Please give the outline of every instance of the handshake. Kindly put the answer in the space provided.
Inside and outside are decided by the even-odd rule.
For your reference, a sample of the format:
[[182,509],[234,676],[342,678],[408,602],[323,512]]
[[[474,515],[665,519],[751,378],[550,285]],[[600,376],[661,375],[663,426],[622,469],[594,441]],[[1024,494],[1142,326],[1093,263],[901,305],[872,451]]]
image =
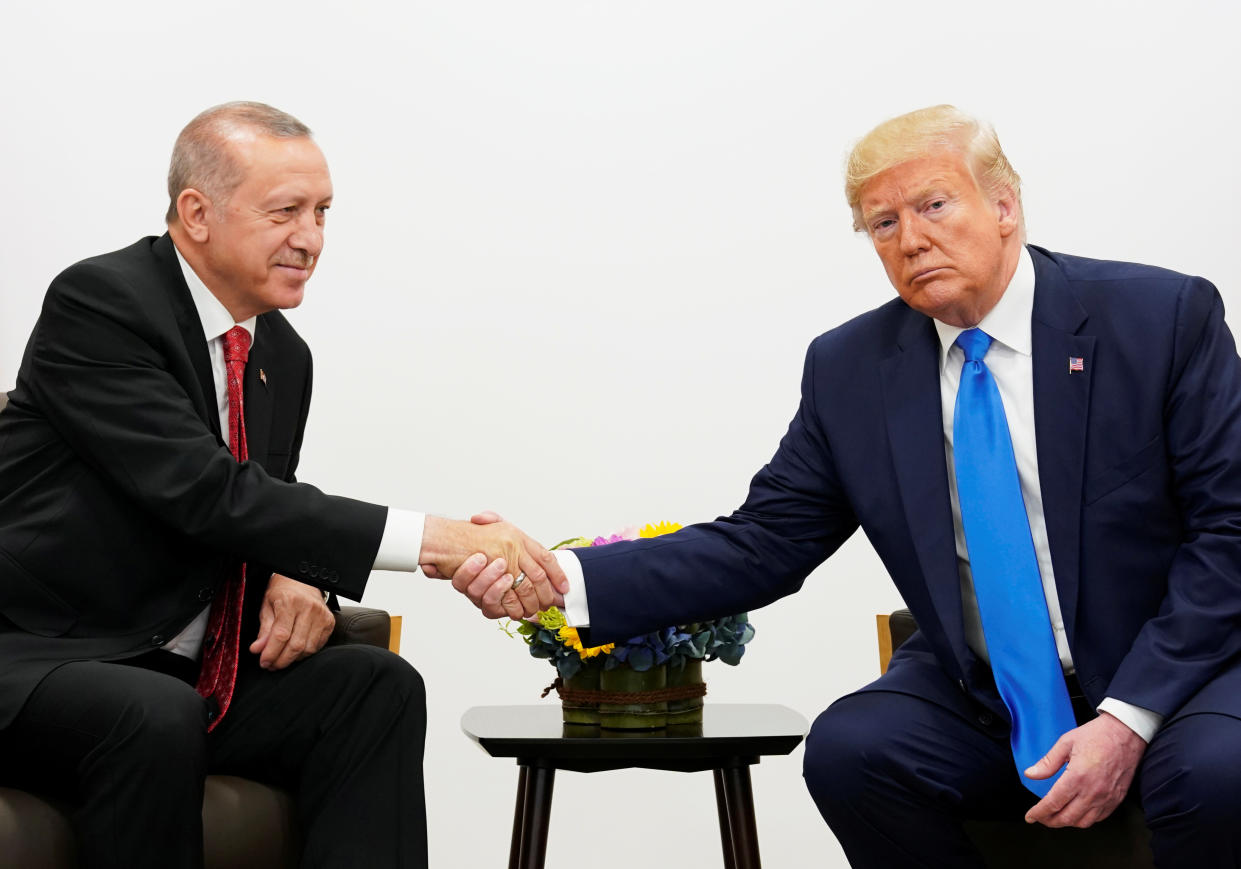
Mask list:
[[526,618],[552,605],[564,607],[564,593],[568,591],[568,580],[552,552],[495,513],[485,512],[473,516],[470,521],[452,520],[430,515],[426,517],[420,558],[421,568],[428,577],[447,579],[489,618]]

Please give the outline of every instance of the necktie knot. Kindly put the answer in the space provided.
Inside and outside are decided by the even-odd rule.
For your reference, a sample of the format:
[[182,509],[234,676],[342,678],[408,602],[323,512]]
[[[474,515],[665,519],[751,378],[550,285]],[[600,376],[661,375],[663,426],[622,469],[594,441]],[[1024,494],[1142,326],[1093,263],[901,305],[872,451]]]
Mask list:
[[244,364],[248,361],[248,353],[252,342],[249,334],[242,326],[235,326],[223,335],[225,362],[240,362]]
[[966,362],[981,362],[985,356],[993,340],[988,334],[977,328],[971,328],[961,333],[955,342],[964,351]]

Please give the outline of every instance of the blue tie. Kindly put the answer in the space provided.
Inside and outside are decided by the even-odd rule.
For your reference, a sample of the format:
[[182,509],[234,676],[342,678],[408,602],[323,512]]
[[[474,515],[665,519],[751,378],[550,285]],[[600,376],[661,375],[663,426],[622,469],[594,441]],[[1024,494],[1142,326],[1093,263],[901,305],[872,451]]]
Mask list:
[[1012,719],[1011,748],[1023,784],[1040,797],[1045,795],[1058,776],[1039,781],[1026,778],[1022,772],[1040,759],[1063,733],[1076,726],[1052,631],[1005,414],[995,379],[983,361],[993,339],[977,328],[962,332],[956,342],[965,354],[954,413],[953,451],[962,521],[985,640],[997,687]]

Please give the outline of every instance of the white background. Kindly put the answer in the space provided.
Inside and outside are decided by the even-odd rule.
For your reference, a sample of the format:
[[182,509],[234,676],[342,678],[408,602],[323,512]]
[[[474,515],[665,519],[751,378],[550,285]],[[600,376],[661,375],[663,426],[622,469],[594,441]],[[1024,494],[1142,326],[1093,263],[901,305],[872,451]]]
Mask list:
[[[952,102],[993,121],[1024,182],[1030,241],[1059,251],[1160,264],[1212,278],[1236,318],[1239,296],[1237,12],[1225,2],[864,3],[529,0],[523,2],[126,2],[6,3],[0,15],[0,388],[11,386],[46,283],[67,264],[162,231],[166,163],[176,131],[202,108],[231,99],[267,100],[308,122],[329,158],[337,193],[323,261],[293,321],[316,352],[316,397],[299,476],[329,491],[454,516],[496,508],[546,542],[664,518],[689,524],[732,510],[795,411],[804,347],[816,335],[892,294],[867,240],[853,234],[841,191],[841,163],[851,143],[879,120],[928,104]],[[458,731],[461,712],[475,704],[534,703],[553,673],[442,584],[417,576],[377,574],[364,601],[405,615],[403,654],[425,674],[431,700],[426,770],[433,867],[504,865],[517,770],[477,749]],[[752,614],[759,632],[741,668],[709,667],[710,702],[781,701],[808,716],[876,674],[873,616],[901,603],[860,535],[808,580],[801,594]],[[710,776],[635,771],[558,777],[548,867],[720,864]],[[754,768],[760,839],[768,867],[846,865],[801,784],[799,751]]]

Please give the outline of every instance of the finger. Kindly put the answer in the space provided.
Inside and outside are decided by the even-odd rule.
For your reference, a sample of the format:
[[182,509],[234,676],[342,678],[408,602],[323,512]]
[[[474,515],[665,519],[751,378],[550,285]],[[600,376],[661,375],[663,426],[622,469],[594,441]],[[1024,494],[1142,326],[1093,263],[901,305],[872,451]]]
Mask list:
[[1060,770],[1069,759],[1073,742],[1068,733],[1061,736],[1048,752],[1034,764],[1023,773],[1029,778],[1039,780],[1047,779]]
[[260,625],[258,634],[255,640],[249,647],[251,653],[258,654],[262,652],[269,642],[271,626],[274,622],[274,614],[269,600],[265,600],[260,609]]
[[540,566],[548,578],[554,589],[562,594],[569,590],[568,580],[555,555],[532,538],[527,538],[526,547],[528,553]]
[[482,525],[502,522],[503,518],[498,514],[493,511],[484,511],[472,516],[470,521],[474,524]]
[[423,574],[429,578],[438,579],[446,578],[438,571],[434,564],[427,563],[418,565]]
[[517,620],[522,619],[528,615],[532,615],[538,610],[528,611],[520,598],[511,588],[501,596],[501,603],[504,608],[506,614],[510,619]]
[[273,669],[283,669],[305,657],[310,647],[313,617],[308,606],[304,609],[295,608],[289,641],[285,645],[280,655],[273,664]]
[[[537,591],[535,583],[525,577],[513,590],[523,610],[523,616],[533,615],[544,608],[544,596]],[[546,595],[547,606],[551,604],[551,594]]]
[[1051,820],[1065,808],[1072,800],[1076,794],[1076,789],[1065,777],[1061,777],[1043,798],[1029,809],[1025,817],[1026,823],[1040,823],[1051,827]]
[[515,594],[511,593],[512,576],[506,573],[484,590],[477,604],[485,616],[493,619],[502,617],[509,614],[501,600],[508,594],[512,599],[516,600]]
[[260,666],[264,669],[272,669],[275,662],[283,653],[286,645],[291,635],[291,629],[285,624],[278,621],[272,628],[268,641],[260,656]]
[[452,585],[458,591],[464,593],[467,589],[487,566],[489,559],[482,553],[475,553],[465,560],[452,577]]
[[[503,577],[507,576],[508,585],[504,588],[511,586],[513,579],[512,575],[508,573],[507,564],[503,558],[497,558],[487,565],[463,592],[475,605],[481,607],[483,598],[487,591]],[[495,600],[498,604],[498,595]]]
[[525,549],[519,557],[521,570],[526,573],[527,581],[522,586],[530,586],[530,592],[537,598],[539,609],[545,609],[553,604],[557,590],[552,585],[546,572],[538,561],[531,555],[529,551]]

